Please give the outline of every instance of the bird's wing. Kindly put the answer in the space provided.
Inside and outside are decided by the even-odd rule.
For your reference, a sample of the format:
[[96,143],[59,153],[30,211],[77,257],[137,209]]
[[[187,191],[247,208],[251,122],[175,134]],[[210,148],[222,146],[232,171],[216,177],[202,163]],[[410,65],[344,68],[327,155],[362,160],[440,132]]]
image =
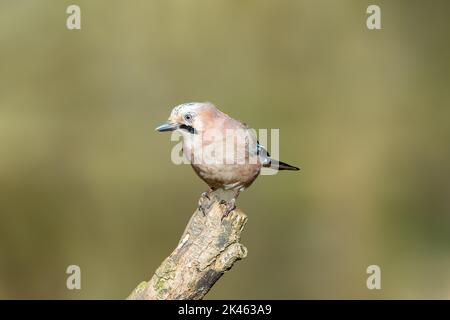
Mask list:
[[259,157],[260,161],[263,166],[270,166],[271,162],[270,156],[269,152],[265,149],[265,147],[259,144],[259,140],[257,143],[257,153]]

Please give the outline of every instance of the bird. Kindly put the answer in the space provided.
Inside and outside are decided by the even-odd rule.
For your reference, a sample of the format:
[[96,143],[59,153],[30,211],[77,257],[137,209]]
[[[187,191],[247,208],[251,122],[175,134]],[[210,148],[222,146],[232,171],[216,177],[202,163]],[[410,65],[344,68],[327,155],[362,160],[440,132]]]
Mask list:
[[236,200],[241,191],[249,187],[259,175],[262,167],[269,167],[276,170],[287,170],[298,171],[299,168],[271,158],[265,147],[259,144],[254,130],[250,128],[244,123],[232,118],[210,102],[191,102],[174,106],[167,121],[154,129],[159,132],[175,131],[181,133],[183,155],[187,158],[195,172],[209,187],[208,191],[202,193],[199,203],[199,208],[205,215],[210,206],[211,193],[219,189],[233,193],[229,201],[221,200],[221,204],[226,204],[222,219],[236,208]]

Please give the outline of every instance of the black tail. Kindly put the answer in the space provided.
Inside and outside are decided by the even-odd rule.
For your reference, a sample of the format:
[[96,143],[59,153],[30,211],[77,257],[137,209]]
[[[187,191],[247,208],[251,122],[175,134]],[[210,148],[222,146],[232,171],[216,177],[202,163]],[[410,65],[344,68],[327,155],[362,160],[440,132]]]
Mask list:
[[292,166],[286,163],[279,161],[278,162],[278,169],[281,170],[291,170],[296,171],[301,170],[298,167]]
[[270,163],[266,166],[269,167],[270,167],[274,169],[283,170],[289,170],[296,171],[300,170],[298,167],[292,166],[288,164],[281,161],[276,161],[278,160],[271,159]]

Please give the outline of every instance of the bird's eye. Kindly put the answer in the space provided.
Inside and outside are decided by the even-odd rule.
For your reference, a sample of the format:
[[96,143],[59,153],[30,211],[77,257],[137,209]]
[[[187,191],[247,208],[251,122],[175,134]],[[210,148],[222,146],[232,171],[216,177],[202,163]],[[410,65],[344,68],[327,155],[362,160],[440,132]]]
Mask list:
[[184,117],[186,121],[191,121],[192,119],[192,115],[190,113],[186,113]]

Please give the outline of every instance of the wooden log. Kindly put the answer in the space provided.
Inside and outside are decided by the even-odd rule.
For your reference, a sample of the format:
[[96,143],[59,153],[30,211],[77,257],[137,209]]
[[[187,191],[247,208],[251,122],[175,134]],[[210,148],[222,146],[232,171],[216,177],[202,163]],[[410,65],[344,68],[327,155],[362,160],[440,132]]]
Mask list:
[[[128,300],[169,300],[202,299],[221,276],[233,266],[236,261],[245,258],[248,250],[239,242],[241,234],[248,217],[239,209],[235,209],[226,217],[222,219],[225,209],[225,205],[220,203],[220,199],[215,195],[211,199],[209,208],[205,214],[198,208],[193,214],[175,250],[167,257],[156,271],[150,281],[140,283],[129,296]],[[205,200],[201,197],[200,201]]]

